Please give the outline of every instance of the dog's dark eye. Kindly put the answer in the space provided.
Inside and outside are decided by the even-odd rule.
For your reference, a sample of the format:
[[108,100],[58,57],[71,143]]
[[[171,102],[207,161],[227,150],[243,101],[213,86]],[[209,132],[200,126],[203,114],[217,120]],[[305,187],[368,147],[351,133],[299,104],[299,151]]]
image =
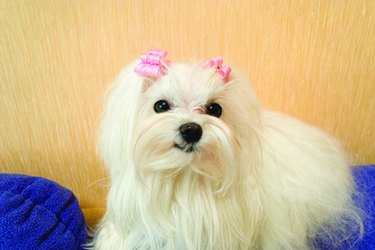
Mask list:
[[161,100],[157,101],[154,105],[154,110],[156,113],[160,113],[168,111],[170,108],[170,107],[167,101],[163,100]]
[[222,112],[222,108],[219,104],[215,103],[210,104],[207,108],[207,114],[213,116],[220,118],[219,117],[221,116]]

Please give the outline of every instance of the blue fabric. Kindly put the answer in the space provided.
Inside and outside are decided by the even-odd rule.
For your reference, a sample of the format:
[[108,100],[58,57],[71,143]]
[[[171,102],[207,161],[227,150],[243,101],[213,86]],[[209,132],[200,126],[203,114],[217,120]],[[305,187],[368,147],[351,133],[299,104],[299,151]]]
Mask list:
[[12,250],[20,249],[24,250],[33,249],[54,249],[58,250],[81,249],[81,245],[86,242],[86,227],[83,215],[76,198],[71,191],[51,181],[38,177],[10,174],[0,174],[0,249]]
[[357,202],[357,207],[358,205],[363,212],[362,216],[364,227],[364,234],[362,240],[355,245],[355,249],[366,250],[375,249],[375,165],[370,166],[361,166],[353,168],[353,174],[359,193],[355,198]]
[[[353,167],[352,173],[357,187],[357,192],[353,197],[356,203],[357,207],[359,207],[364,228],[364,233],[361,239],[358,230],[352,231],[352,235],[346,240],[339,242],[331,242],[326,239],[317,238],[313,244],[315,245],[317,249],[326,250],[330,250],[334,249],[339,250],[346,250],[350,249],[361,250],[370,250],[375,249],[375,165],[370,166],[361,166]],[[347,231],[351,231],[349,227]]]
[[[84,219],[78,203],[72,192],[51,181],[38,177],[9,174],[0,174],[0,250],[6,249],[7,250],[20,249],[24,250],[33,249],[62,249],[66,250],[75,249],[82,249],[82,244],[86,243],[87,237],[86,227]],[[364,234],[362,239],[358,241],[358,235],[355,235],[348,240],[339,245],[333,245],[329,242],[318,239],[313,244],[319,249],[336,249],[343,250],[351,249],[366,250],[375,249],[375,165],[373,166],[359,166],[353,168],[353,176],[358,188],[359,194],[354,197],[358,205],[363,211]]]

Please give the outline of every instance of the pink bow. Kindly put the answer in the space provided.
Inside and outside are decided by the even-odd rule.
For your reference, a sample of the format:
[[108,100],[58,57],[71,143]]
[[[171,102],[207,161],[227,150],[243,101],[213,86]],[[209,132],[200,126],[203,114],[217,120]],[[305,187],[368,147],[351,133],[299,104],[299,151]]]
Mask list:
[[216,57],[214,58],[204,62],[203,65],[204,68],[216,68],[216,72],[221,75],[223,81],[227,82],[230,75],[231,69],[229,66],[222,66],[223,60],[221,57]]
[[166,65],[170,65],[170,61],[166,59],[168,52],[160,49],[151,49],[147,54],[143,54],[140,59],[142,61],[134,68],[134,72],[135,72],[143,76],[150,77],[156,77],[156,78],[166,74],[167,70]]

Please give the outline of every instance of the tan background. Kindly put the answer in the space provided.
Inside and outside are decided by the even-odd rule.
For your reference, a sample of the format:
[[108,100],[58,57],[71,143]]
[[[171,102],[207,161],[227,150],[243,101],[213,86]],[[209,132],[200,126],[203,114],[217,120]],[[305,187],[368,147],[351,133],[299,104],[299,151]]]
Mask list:
[[103,207],[105,199],[105,172],[95,153],[95,137],[103,101],[103,92],[123,66],[150,48],[166,48],[170,53],[169,59],[188,62],[192,59],[205,59],[218,55],[224,56],[226,62],[244,73],[257,93],[263,106],[288,113],[330,132],[339,138],[353,158],[353,164],[375,163],[375,0],[331,1],[257,1],[74,1],[0,0],[0,172],[14,172],[42,176],[52,179],[73,190],[78,197],[84,209]]

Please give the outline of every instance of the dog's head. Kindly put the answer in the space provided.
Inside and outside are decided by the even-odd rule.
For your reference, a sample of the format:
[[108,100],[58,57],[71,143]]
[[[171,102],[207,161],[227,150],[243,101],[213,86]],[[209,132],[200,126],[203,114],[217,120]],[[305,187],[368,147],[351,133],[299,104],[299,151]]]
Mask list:
[[[110,92],[103,120],[99,148],[101,154],[107,166],[110,170],[113,178],[131,167],[137,177],[146,177],[155,174],[162,178],[172,178],[188,171],[216,181],[219,189],[224,190],[237,181],[241,174],[240,166],[246,162],[248,166],[253,156],[248,152],[256,152],[257,138],[260,131],[259,120],[259,108],[254,94],[245,80],[236,71],[229,73],[229,69],[216,64],[218,59],[204,63],[181,64],[171,63],[167,60],[154,62],[154,56],[149,54],[127,67],[121,74]],[[146,59],[150,61],[148,65],[144,58],[152,56]]]

